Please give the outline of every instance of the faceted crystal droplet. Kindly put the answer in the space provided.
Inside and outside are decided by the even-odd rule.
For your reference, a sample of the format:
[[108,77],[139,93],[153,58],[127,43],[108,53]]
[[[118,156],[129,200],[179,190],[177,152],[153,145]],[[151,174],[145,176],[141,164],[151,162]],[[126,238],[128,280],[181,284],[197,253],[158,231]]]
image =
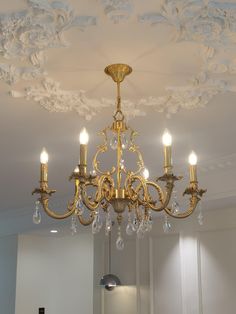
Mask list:
[[113,136],[110,141],[110,147],[114,150],[116,150],[118,145],[118,141],[116,135],[113,135]]
[[178,214],[180,211],[180,207],[178,202],[174,199],[172,203],[172,213],[174,214]]
[[122,134],[121,137],[121,141],[122,149],[127,149],[128,148],[128,144],[129,144],[128,140],[125,135],[126,134]]
[[116,246],[118,250],[123,250],[124,248],[124,241],[120,234],[119,234],[117,239],[116,242]]
[[80,214],[83,214],[85,210],[85,207],[81,199],[79,199],[76,204],[76,208],[77,208]]
[[163,230],[166,234],[167,233],[171,231],[171,224],[168,219],[166,215],[165,218],[163,225]]
[[147,221],[147,230],[149,233],[152,229],[152,227],[153,223],[152,218],[150,214]]
[[197,219],[198,217],[198,221],[199,225],[203,225],[204,221],[203,222],[203,217],[204,219],[203,214],[201,210],[200,213],[199,212]]
[[77,232],[77,219],[76,215],[73,215],[71,218],[71,229],[70,227],[72,235],[75,235]]
[[139,227],[139,222],[137,218],[134,218],[133,221],[132,225],[133,224],[134,231],[137,231]]
[[109,233],[111,230],[112,226],[112,222],[110,212],[108,211],[106,215],[105,231],[105,234],[108,235],[109,235]]
[[36,224],[40,224],[41,220],[41,214],[39,210],[39,209],[36,208],[33,215],[33,223]]
[[95,217],[92,224],[92,233],[95,234],[99,232],[101,230],[102,226],[102,220],[100,215],[99,212],[95,215]]
[[139,239],[143,239],[144,237],[144,233],[142,229],[142,228],[139,227],[137,231],[137,238]]
[[133,235],[133,234],[135,231],[134,227],[132,223],[133,222],[128,222],[127,226],[126,227],[126,234],[130,236]]

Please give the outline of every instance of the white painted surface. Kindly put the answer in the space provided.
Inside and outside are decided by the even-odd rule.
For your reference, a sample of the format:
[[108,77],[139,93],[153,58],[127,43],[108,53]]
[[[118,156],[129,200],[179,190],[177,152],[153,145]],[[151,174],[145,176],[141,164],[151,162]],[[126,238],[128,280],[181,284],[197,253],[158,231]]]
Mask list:
[[93,313],[93,239],[91,234],[80,234],[79,236],[71,237],[48,237],[25,235],[19,237],[18,252],[17,275],[16,304],[16,314],[38,314],[38,307],[46,307],[46,314],[74,314],[78,313],[89,314]]
[[0,314],[15,314],[15,297],[16,277],[16,273],[17,251],[17,236],[10,236],[6,237],[0,237]]
[[[236,209],[226,209],[205,212],[204,225],[200,227],[197,222],[196,215],[184,221],[171,220],[173,227],[171,234],[163,234],[160,220],[155,222],[148,246],[147,239],[137,242],[136,247],[134,238],[129,240],[125,254],[113,250],[113,257],[116,261],[113,270],[120,275],[130,272],[129,277],[134,279],[133,293],[129,292],[125,293],[130,286],[121,287],[111,294],[104,293],[102,314],[115,314],[124,311],[123,307],[127,308],[126,313],[151,314],[234,314],[236,307],[236,233]],[[131,267],[135,255],[136,257],[136,266]],[[119,255],[125,255],[124,262],[121,261]]]

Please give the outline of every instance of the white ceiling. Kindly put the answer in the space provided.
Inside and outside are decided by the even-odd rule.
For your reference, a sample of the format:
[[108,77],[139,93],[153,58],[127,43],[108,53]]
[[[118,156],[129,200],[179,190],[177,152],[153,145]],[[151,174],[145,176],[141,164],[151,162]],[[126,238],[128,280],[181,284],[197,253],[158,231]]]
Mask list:
[[[222,0],[218,4],[218,17],[213,9],[217,2],[210,2],[208,9],[210,13],[208,17],[203,17],[203,1],[195,1],[196,7],[189,5],[190,1],[137,1],[67,0],[73,10],[49,7],[50,1],[45,0],[23,1],[8,0],[0,3],[1,32],[6,32],[2,24],[13,20],[9,13],[26,10],[33,21],[37,16],[41,24],[44,16],[54,17],[53,23],[48,17],[44,22],[44,36],[41,28],[33,33],[35,25],[21,25],[14,34],[16,40],[6,36],[0,40],[2,55],[0,59],[0,111],[1,161],[0,165],[1,183],[0,197],[1,201],[0,211],[4,214],[33,206],[34,198],[30,195],[33,188],[37,186],[39,175],[39,156],[41,149],[45,146],[50,154],[49,177],[52,188],[58,189],[58,199],[67,197],[73,193],[73,186],[66,180],[78,161],[79,148],[78,141],[78,134],[83,125],[89,130],[90,136],[89,154],[95,153],[94,145],[99,144],[96,132],[111,122],[113,109],[109,101],[115,97],[115,86],[111,79],[105,76],[103,70],[109,63],[120,62],[131,64],[133,72],[123,84],[122,92],[128,107],[123,109],[130,115],[135,112],[136,118],[130,118],[130,124],[139,131],[140,136],[138,141],[144,153],[145,162],[154,178],[161,174],[162,156],[161,134],[166,127],[172,132],[174,138],[173,159],[179,172],[183,172],[187,167],[187,155],[192,148],[199,154],[199,179],[202,186],[208,189],[206,208],[214,208],[221,204],[225,207],[236,205],[236,149],[234,137],[236,133],[235,118],[236,114],[235,99],[236,83],[234,66],[236,25],[236,1],[226,4]],[[61,34],[68,44],[67,48],[59,46],[47,49],[51,39],[46,36],[49,27],[51,32],[57,21],[62,11],[70,22]],[[89,16],[93,18],[80,20],[93,24],[82,28],[73,26],[68,12],[73,12],[74,16]],[[33,100],[29,94],[26,98],[25,88],[40,86],[41,103]],[[24,75],[19,75],[19,66],[24,73],[25,68],[41,72],[40,76],[26,80]],[[50,89],[42,88],[40,84],[49,79],[60,83],[55,92]],[[58,94],[60,94],[60,107],[69,112],[49,112],[43,108],[48,104],[56,106],[54,110],[58,109]],[[45,62],[32,64],[29,53],[33,49],[37,57],[43,53]],[[80,110],[81,102],[80,93],[81,89],[85,91],[86,118]],[[117,12],[127,18],[114,23],[111,18],[117,16]],[[21,53],[15,51],[15,44],[20,37],[23,42],[20,47]],[[106,15],[104,9],[107,3],[113,4],[110,14]],[[230,32],[225,25],[225,16],[231,20]],[[4,72],[6,64],[15,66],[14,71],[10,68]],[[17,81],[12,84],[5,83],[10,77]],[[11,91],[17,91],[18,98],[10,96]],[[178,32],[187,25],[189,32]],[[164,113],[160,113],[165,102],[167,103]],[[95,114],[90,121],[86,121],[91,113]],[[127,3],[132,5],[130,12],[126,7]],[[223,18],[220,14],[221,10],[227,13]],[[44,5],[44,11],[35,8]],[[165,12],[165,20],[161,18]],[[166,7],[162,10],[161,3]],[[150,100],[151,95],[156,101]],[[68,111],[68,102],[71,106]],[[196,32],[196,24],[199,28]]]

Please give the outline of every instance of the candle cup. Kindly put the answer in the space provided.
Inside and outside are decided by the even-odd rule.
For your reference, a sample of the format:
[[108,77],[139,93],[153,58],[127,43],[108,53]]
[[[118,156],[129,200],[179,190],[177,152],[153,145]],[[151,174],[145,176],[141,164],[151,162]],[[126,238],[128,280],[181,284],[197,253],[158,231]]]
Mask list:
[[40,188],[43,189],[47,188],[48,182],[48,164],[45,164],[41,163],[40,168]]
[[197,182],[197,166],[195,165],[190,165],[189,172],[190,170],[190,183],[194,183]]
[[171,146],[164,146],[164,170],[166,174],[170,174],[172,170],[172,163],[171,150]]
[[79,164],[80,168],[80,172],[82,175],[86,174],[87,162],[87,145],[85,144],[80,144],[80,166]]

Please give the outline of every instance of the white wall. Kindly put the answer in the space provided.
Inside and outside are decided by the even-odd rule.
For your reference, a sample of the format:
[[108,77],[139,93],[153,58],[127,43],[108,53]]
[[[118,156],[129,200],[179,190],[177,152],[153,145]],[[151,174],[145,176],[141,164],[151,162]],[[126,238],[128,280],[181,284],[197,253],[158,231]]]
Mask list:
[[0,313],[7,314],[15,314],[15,298],[16,276],[17,250],[17,236],[8,236],[4,237],[0,237]]
[[46,314],[74,314],[78,313],[85,314],[89,314],[93,313],[93,237],[89,234],[79,234],[78,236],[62,237],[46,237],[30,235],[23,235],[19,236],[18,251],[16,298],[16,314],[38,314],[38,307],[46,307]]
[[215,314],[236,314],[236,209],[225,209],[205,212],[204,225],[200,227],[196,219],[197,213],[187,220],[171,220],[174,228],[170,234],[163,234],[161,218],[156,221],[153,227],[153,231],[150,237],[137,242],[134,238],[130,237],[124,252],[113,250],[113,272],[122,278],[124,286],[111,293],[105,291],[102,295],[102,314],[116,314],[123,311],[127,308],[129,314]]

